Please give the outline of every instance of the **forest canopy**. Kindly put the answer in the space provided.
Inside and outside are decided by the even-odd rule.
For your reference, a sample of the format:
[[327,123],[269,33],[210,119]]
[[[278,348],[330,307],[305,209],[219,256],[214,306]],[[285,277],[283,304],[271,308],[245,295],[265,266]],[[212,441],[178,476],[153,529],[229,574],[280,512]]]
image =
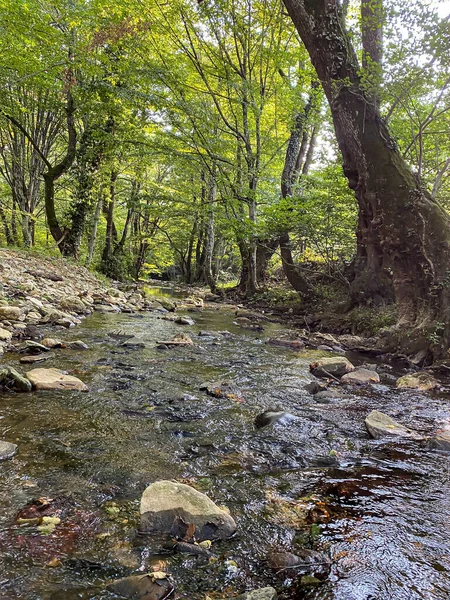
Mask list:
[[[351,305],[398,303],[400,322],[413,326],[446,321],[445,287],[450,174],[449,120],[450,110],[449,7],[446,2],[389,0],[331,1],[325,6],[304,1],[252,0],[176,0],[170,3],[153,0],[0,0],[0,244],[40,249],[70,257],[120,280],[162,276],[211,287],[212,292],[227,284],[249,299],[274,280],[297,291],[304,298],[316,298],[324,281],[338,284]],[[405,281],[410,261],[415,266],[408,285]],[[417,214],[404,222],[401,232],[398,223],[407,214]],[[412,302],[404,299],[416,290]]]

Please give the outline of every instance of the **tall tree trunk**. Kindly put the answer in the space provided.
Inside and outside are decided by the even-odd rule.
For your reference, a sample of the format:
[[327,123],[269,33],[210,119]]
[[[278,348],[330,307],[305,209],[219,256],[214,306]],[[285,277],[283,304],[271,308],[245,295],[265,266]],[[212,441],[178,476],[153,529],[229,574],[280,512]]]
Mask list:
[[215,222],[214,215],[217,191],[217,188],[214,174],[211,174],[209,183],[208,204],[208,218],[205,249],[205,261],[204,268],[205,280],[212,293],[214,293],[216,289],[216,282],[213,273],[213,259],[215,243]]
[[286,7],[306,47],[323,87],[331,109],[337,139],[344,161],[344,172],[357,199],[360,211],[366,220],[367,235],[381,240],[381,248],[392,271],[398,314],[397,342],[404,351],[411,352],[428,348],[434,357],[441,356],[449,345],[450,335],[450,287],[448,283],[448,265],[450,261],[450,218],[423,188],[402,157],[381,118],[377,106],[372,102],[363,85],[356,55],[344,27],[338,1],[314,2],[307,0],[283,0]]
[[91,266],[93,259],[98,228],[102,208],[103,198],[103,192],[101,191],[98,199],[96,207],[88,244],[88,255],[86,263],[86,266]]
[[269,261],[275,253],[279,245],[279,238],[268,238],[266,239],[260,239],[257,241],[256,256],[256,274],[258,287],[266,284],[268,277],[268,273],[267,273]]
[[5,212],[3,208],[0,203],[0,219],[3,225],[4,232],[6,240],[7,245],[10,246],[14,245],[14,240],[12,236],[11,232]]
[[110,176],[109,195],[108,206],[107,204],[106,213],[107,219],[106,228],[105,243],[102,255],[102,262],[104,266],[105,272],[109,270],[107,265],[112,254],[115,227],[114,226],[115,191],[115,185],[117,180],[118,174],[117,172],[113,171]]

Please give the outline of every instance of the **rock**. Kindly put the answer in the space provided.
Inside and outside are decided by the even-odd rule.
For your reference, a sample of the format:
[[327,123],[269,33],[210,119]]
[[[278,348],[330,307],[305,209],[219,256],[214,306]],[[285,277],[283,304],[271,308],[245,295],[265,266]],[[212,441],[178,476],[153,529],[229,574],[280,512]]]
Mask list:
[[54,358],[54,354],[49,353],[47,354],[33,355],[29,355],[21,357],[19,362],[23,364],[33,364],[38,362],[42,362],[47,360],[50,358]]
[[42,345],[49,349],[60,348],[62,348],[64,344],[61,340],[54,338],[46,338],[42,340]]
[[8,459],[14,456],[17,451],[17,445],[6,441],[0,440],[0,461],[3,460]]
[[396,383],[396,387],[399,388],[416,389],[420,391],[428,391],[433,389],[437,387],[438,383],[436,379],[430,374],[426,372],[419,372],[417,373],[409,374],[399,378]]
[[38,313],[34,311],[30,311],[27,315],[26,318],[28,322],[37,322],[41,319],[41,315]]
[[68,317],[64,317],[60,319],[59,318],[56,322],[55,320],[55,324],[66,328],[70,328],[75,327],[76,322],[75,324],[74,320]]
[[346,358],[342,356],[334,356],[336,357],[322,358],[310,364],[310,369],[312,373],[318,376],[326,376],[329,374],[334,377],[339,378],[346,374],[355,370],[354,365]]
[[341,378],[341,383],[345,383],[362,385],[372,383],[379,383],[380,379],[379,374],[375,371],[363,368],[359,368],[354,371],[346,374]]
[[120,344],[120,347],[125,348],[137,350],[138,349],[145,349],[146,347],[145,343],[131,340],[129,341],[125,341]]
[[21,310],[19,307],[6,305],[4,306],[0,306],[0,320],[4,320],[4,319],[13,321],[18,320],[21,316]]
[[89,346],[84,342],[80,340],[72,340],[74,341],[65,342],[66,349],[67,348],[73,350],[88,350]]
[[190,326],[195,325],[195,321],[192,318],[183,316],[180,316],[176,318],[174,322],[181,325],[188,325]]
[[142,496],[140,505],[141,525],[141,531],[157,531],[175,534],[180,527],[180,521],[187,526],[193,524],[195,528],[195,537],[197,541],[217,539],[227,539],[233,535],[236,530],[236,524],[232,517],[224,510],[215,505],[213,501],[204,494],[185,484],[162,480],[154,483],[147,487]]
[[203,337],[207,337],[216,338],[219,336],[218,332],[206,331],[203,330],[198,333],[198,336]]
[[75,312],[79,314],[83,314],[87,311],[85,304],[78,297],[74,296],[69,296],[61,299],[60,305],[63,310],[68,310],[72,312]]
[[166,310],[170,311],[174,311],[176,307],[175,303],[170,300],[166,298],[157,298],[156,301]]
[[51,369],[38,368],[25,373],[28,379],[36,390],[51,390],[55,389],[60,390],[71,390],[88,391],[88,387],[78,378],[65,374],[61,371],[53,368]]
[[8,389],[13,389],[19,391],[27,392],[31,392],[32,387],[30,381],[13,368],[8,366],[6,366],[0,369],[0,384]]
[[9,331],[5,329],[0,328],[0,342],[10,342],[12,338],[12,333]]
[[26,340],[24,343],[14,347],[15,351],[24,354],[30,354],[34,355],[49,352],[49,348],[43,344],[37,342],[32,340]]
[[277,594],[275,589],[271,587],[265,587],[267,588],[262,588],[241,594],[238,596],[233,598],[232,600],[277,600]]
[[245,317],[236,317],[236,318],[233,322],[233,324],[244,328],[247,329],[255,331],[263,331],[264,329],[263,325],[253,323],[249,318]]
[[94,306],[94,310],[98,312],[105,313],[116,313],[120,312],[120,310],[118,306],[112,305],[101,304],[97,304]]
[[269,345],[285,347],[297,350],[302,349],[305,345],[304,341],[300,339],[292,340],[287,340],[281,339],[271,338],[265,343]]
[[313,344],[320,345],[336,346],[340,346],[340,343],[333,335],[325,333],[317,332],[309,336],[308,341]]
[[325,401],[326,402],[330,400],[338,400],[343,398],[342,394],[339,391],[332,388],[331,389],[327,389],[320,391],[315,394],[314,395],[314,400],[318,401],[319,402]]
[[326,386],[315,381],[313,381],[308,384],[304,386],[304,389],[311,394],[314,395],[320,392],[324,392],[327,390]]
[[179,342],[184,343],[188,345],[193,345],[193,342],[191,338],[187,335],[183,333],[179,333],[173,337],[171,341],[174,342]]
[[218,398],[237,399],[241,399],[241,392],[238,388],[233,382],[227,381],[216,381],[218,382],[205,383],[201,385],[199,389],[206,391],[208,395]]
[[331,566],[331,561],[327,555],[316,551],[304,548],[297,548],[295,554],[288,552],[274,552],[268,555],[268,562],[271,568],[279,572],[284,577],[297,577],[301,575],[308,574],[317,577],[325,578],[329,573]]
[[269,409],[260,414],[256,417],[254,421],[254,425],[256,429],[261,429],[275,423],[279,421],[288,415],[288,412],[278,409]]
[[385,414],[374,409],[365,419],[365,424],[367,429],[373,438],[377,439],[387,435],[394,436],[403,437],[418,438],[419,436],[409,429],[393,420],[392,418]]
[[131,576],[112,582],[107,585],[107,589],[115,594],[125,598],[129,598],[135,600],[162,600],[170,596],[173,590],[173,586],[167,578],[156,578],[155,574],[149,573],[148,574]]
[[444,430],[433,437],[430,441],[430,447],[437,450],[448,452],[450,452],[450,430]]

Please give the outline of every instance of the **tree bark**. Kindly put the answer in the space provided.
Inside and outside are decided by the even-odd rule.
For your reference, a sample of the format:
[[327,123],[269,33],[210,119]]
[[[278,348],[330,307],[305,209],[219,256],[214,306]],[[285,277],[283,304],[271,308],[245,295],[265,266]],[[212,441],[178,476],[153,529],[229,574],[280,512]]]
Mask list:
[[425,191],[400,154],[379,112],[362,85],[357,57],[343,25],[339,3],[335,0],[316,2],[309,0],[283,0],[286,7],[305,45],[323,87],[331,109],[337,139],[344,161],[344,172],[357,199],[360,213],[366,221],[367,234],[381,240],[381,256],[376,255],[376,261],[386,258],[392,273],[398,313],[398,327],[396,341],[403,350],[409,353],[427,348],[434,357],[441,356],[449,346],[450,330],[450,286],[448,266],[450,262],[450,219],[440,205]]

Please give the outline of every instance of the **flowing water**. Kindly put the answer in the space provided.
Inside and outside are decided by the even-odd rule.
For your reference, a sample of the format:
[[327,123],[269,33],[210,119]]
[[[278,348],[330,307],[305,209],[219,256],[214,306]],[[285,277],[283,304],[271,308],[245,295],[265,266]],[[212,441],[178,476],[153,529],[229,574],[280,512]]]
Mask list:
[[[188,328],[161,319],[159,313],[106,315],[95,313],[76,329],[61,333],[68,339],[82,339],[90,346],[88,351],[59,350],[42,367],[58,367],[77,375],[89,385],[89,393],[54,392],[3,394],[0,399],[0,438],[17,443],[20,449],[13,459],[0,462],[0,598],[35,600],[114,599],[105,588],[106,581],[137,572],[145,572],[155,564],[173,576],[178,598],[196,600],[232,596],[245,590],[274,585],[283,599],[300,598],[319,600],[433,600],[450,598],[449,456],[428,449],[426,443],[407,440],[371,440],[364,427],[364,418],[374,407],[429,436],[449,413],[449,393],[424,394],[396,390],[385,383],[361,391],[345,391],[343,396],[320,403],[302,388],[311,378],[308,365],[317,352],[291,350],[264,344],[265,339],[283,334],[283,326],[268,323],[264,332],[246,331],[234,325],[231,308],[220,307],[193,314],[197,325]],[[213,545],[214,561],[192,555],[161,555],[161,540],[138,536],[139,497],[147,485],[160,478],[187,482],[228,508],[238,524],[238,534],[228,542]],[[332,559],[331,573],[323,583],[309,587],[270,569],[265,559],[271,550],[294,551],[301,546],[326,552]],[[16,520],[25,506],[36,498],[49,498],[60,510],[62,521],[53,534],[44,535],[34,527]],[[252,422],[258,413],[277,405],[295,416],[265,429],[255,430]],[[204,381],[231,380],[241,391],[236,398],[214,398],[199,389]],[[195,340],[195,346],[159,351],[155,341],[169,339],[182,330]],[[145,344],[145,349],[124,348],[106,334],[120,328]],[[216,332],[215,337],[197,337],[199,330]],[[7,354],[4,361],[14,366],[18,358]],[[352,361],[361,364],[365,357],[352,356]],[[227,329],[231,335],[216,333]]]

